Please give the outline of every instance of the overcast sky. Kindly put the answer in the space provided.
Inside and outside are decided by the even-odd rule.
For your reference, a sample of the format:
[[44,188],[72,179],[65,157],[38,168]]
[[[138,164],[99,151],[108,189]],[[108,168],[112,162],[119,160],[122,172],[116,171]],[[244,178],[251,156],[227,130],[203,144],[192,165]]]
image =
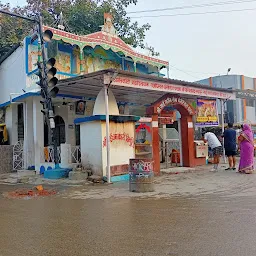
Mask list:
[[[208,12],[225,11],[247,9],[255,8],[255,10],[239,12],[228,12],[215,14],[163,17],[155,17],[133,18],[141,24],[148,22],[153,27],[147,34],[146,40],[148,44],[154,46],[156,50],[160,52],[160,58],[170,62],[170,77],[183,80],[195,81],[206,77],[225,74],[230,67],[232,74],[243,74],[247,76],[256,77],[256,39],[255,26],[256,0],[255,1],[240,3],[249,0],[241,0],[239,4],[234,4],[209,7],[188,9],[171,11],[130,14],[130,16],[161,15],[167,14],[189,13]],[[197,4],[201,4],[231,1],[229,0],[138,0],[138,6],[129,7],[128,11],[151,10],[149,9],[167,8]],[[26,2],[23,0],[15,0],[5,1],[1,2],[10,2],[12,6],[17,4],[22,5]]]

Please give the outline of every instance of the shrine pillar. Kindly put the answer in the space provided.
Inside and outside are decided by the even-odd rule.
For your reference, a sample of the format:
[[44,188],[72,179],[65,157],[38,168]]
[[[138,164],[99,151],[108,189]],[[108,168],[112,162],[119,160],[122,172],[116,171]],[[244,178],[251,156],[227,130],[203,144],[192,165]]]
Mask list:
[[181,129],[182,147],[182,152],[183,166],[186,167],[190,167],[194,166],[194,159],[195,161],[194,152],[194,132],[193,125],[192,116],[188,116],[182,115],[181,118],[180,122],[181,124]]
[[152,148],[154,163],[154,171],[155,175],[159,175],[160,173],[160,160],[159,143],[160,143],[159,138],[158,118],[158,114],[157,113],[153,113],[152,118]]
[[134,63],[134,71],[136,74],[137,70],[137,66],[135,61]]
[[80,58],[80,74],[83,74],[84,68],[83,69],[84,61],[84,56],[83,49],[80,49],[79,60]]

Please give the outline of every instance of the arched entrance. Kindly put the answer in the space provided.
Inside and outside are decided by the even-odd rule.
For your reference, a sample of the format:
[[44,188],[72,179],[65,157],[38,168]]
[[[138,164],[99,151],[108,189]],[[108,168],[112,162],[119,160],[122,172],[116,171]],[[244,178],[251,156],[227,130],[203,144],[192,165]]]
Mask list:
[[155,172],[158,173],[160,172],[160,165],[159,142],[158,118],[163,110],[166,106],[171,105],[180,112],[181,116],[180,122],[182,143],[182,148],[183,166],[188,167],[195,166],[194,145],[194,133],[192,117],[195,113],[194,108],[183,99],[176,95],[166,94],[154,103],[149,107],[147,109],[147,115],[152,116],[152,143],[153,147],[154,167]]

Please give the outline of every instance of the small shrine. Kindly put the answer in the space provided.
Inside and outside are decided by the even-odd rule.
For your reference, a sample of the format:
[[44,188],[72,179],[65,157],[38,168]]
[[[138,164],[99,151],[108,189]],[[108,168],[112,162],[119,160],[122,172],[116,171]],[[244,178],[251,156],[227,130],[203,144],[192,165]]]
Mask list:
[[[109,13],[104,13],[104,22],[98,32],[86,35],[78,35],[65,31],[65,28],[63,20],[63,16],[61,13],[58,23],[57,28],[47,26],[43,26],[43,30],[51,30],[53,33],[53,42],[46,44],[48,58],[54,57],[56,60],[57,75],[59,79],[63,79],[106,69],[114,69],[153,75],[158,76],[165,76],[161,72],[162,68],[166,68],[168,74],[169,64],[168,62],[154,57],[141,54],[137,52],[130,46],[125,43],[119,36],[113,24],[113,16]],[[36,63],[38,59],[38,41],[32,42],[29,36],[26,41],[26,51],[28,54],[26,62],[26,69],[29,79],[31,80],[28,87],[36,86],[36,77],[32,75],[36,70]]]
[[[104,89],[102,89],[97,96],[94,107],[92,116],[79,118],[75,120],[75,124],[80,124],[81,154],[81,163],[92,170],[94,174],[101,176],[106,176],[107,164],[106,129],[106,117],[105,104]],[[111,161],[111,176],[115,176],[119,175],[128,174],[129,170],[129,159],[133,159],[135,156],[135,124],[140,118],[136,116],[120,115],[117,103],[114,95],[110,89],[109,91],[109,137],[111,145],[110,149]]]

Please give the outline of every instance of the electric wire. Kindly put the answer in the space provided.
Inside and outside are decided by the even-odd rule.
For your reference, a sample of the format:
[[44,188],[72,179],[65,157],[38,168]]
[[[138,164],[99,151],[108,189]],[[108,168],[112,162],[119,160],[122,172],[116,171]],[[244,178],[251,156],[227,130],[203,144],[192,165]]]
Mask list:
[[255,11],[256,9],[256,7],[254,8],[237,9],[231,10],[213,11],[200,12],[188,13],[173,14],[159,15],[151,15],[139,16],[135,16],[129,17],[133,19],[136,18],[136,19],[143,18],[150,18],[167,17],[184,16],[201,15],[212,14],[229,13],[237,12],[250,11]]
[[179,6],[167,8],[154,9],[148,10],[135,11],[127,12],[127,14],[143,13],[152,12],[160,12],[174,10],[182,10],[186,9],[197,8],[210,7],[227,5],[236,4],[240,4],[247,3],[256,2],[256,0],[243,0],[245,1],[239,0],[232,0],[234,1],[219,2],[215,2],[203,4],[198,4],[183,6]]

